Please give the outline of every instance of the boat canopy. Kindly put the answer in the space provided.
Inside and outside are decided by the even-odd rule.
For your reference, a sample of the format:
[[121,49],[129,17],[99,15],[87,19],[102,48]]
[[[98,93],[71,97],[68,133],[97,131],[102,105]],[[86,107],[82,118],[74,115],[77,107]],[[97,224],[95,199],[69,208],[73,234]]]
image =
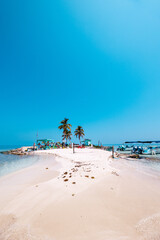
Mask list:
[[125,142],[125,144],[129,144],[138,143],[160,143],[160,141],[134,141],[128,142],[129,141]]

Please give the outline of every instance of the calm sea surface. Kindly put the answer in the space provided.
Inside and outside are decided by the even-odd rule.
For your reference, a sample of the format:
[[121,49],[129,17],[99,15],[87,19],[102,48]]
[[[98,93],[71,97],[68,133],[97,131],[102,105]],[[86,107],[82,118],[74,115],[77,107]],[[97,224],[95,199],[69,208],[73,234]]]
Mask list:
[[[24,156],[12,155],[0,154],[0,177],[5,175],[19,170],[32,165],[38,161],[39,157],[37,156]],[[21,146],[14,145],[10,146],[8,145],[6,146],[0,146],[0,152],[21,147]]]

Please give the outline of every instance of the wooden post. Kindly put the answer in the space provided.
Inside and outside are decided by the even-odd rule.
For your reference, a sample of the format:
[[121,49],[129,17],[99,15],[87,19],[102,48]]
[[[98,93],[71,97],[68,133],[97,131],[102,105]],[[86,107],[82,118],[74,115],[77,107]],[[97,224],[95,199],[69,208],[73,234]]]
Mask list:
[[112,158],[114,158],[114,146],[112,146]]
[[72,143],[73,155],[75,152],[74,147],[74,143]]

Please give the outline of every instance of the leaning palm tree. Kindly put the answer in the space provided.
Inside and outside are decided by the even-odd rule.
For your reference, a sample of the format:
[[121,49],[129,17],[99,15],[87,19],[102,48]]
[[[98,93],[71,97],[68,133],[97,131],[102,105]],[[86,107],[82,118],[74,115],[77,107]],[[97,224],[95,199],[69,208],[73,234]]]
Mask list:
[[65,140],[66,138],[66,142],[67,144],[67,140],[68,138],[70,141],[71,137],[72,133],[71,135],[71,129],[72,125],[68,123],[69,119],[65,118],[64,117],[64,121],[63,119],[60,123],[61,125],[58,127],[61,131],[63,129],[62,141],[63,140]]
[[78,126],[75,131],[75,133],[74,131],[75,136],[79,138],[79,139],[81,145],[81,141],[80,140],[82,136],[83,138],[84,134],[85,136],[83,128],[80,126]]

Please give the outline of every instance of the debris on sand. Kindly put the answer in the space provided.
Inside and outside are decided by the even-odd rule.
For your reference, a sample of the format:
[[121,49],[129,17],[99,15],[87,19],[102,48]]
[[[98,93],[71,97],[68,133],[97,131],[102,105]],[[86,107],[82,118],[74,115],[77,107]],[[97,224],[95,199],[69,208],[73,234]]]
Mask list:
[[65,182],[69,180],[68,179],[64,179]]
[[112,170],[112,174],[116,176],[120,176],[119,175],[117,172],[113,171]]
[[91,179],[95,179],[94,175],[93,177],[92,175]]
[[140,158],[139,154],[134,154],[127,156],[130,158],[134,158],[139,159]]
[[75,167],[81,167],[83,165],[75,165]]
[[72,184],[76,184],[76,182],[72,182]]
[[89,176],[87,175],[84,176],[87,178],[89,178]]

